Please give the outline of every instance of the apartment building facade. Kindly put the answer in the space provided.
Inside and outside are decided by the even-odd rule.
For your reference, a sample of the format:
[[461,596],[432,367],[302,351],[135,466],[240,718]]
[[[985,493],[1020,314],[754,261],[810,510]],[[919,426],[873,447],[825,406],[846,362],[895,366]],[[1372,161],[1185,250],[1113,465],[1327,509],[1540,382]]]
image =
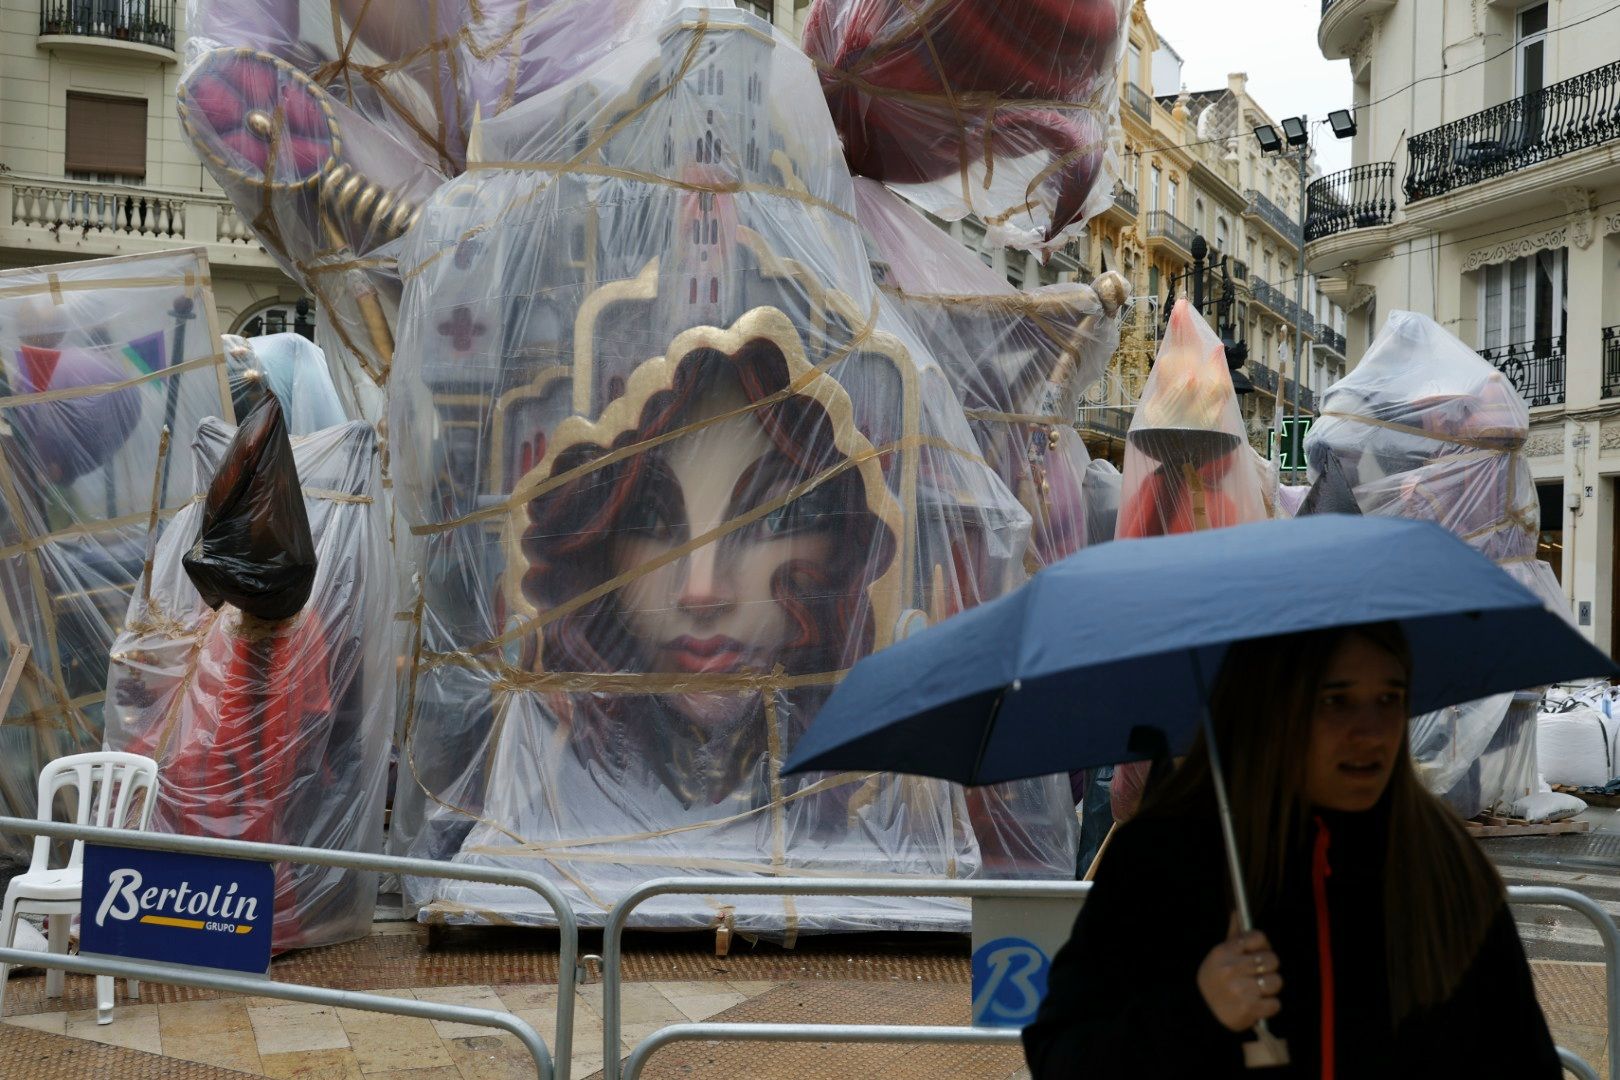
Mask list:
[[1531,407],[1532,430],[1525,448],[1541,497],[1541,555],[1558,571],[1575,621],[1603,648],[1620,646],[1620,577],[1615,571],[1620,461],[1620,60],[1620,11],[1600,0],[1323,0],[1317,40],[1324,57],[1348,59],[1358,126],[1350,169],[1318,179],[1308,193],[1307,265],[1350,313],[1347,337],[1352,361],[1364,351],[1390,309],[1428,313],[1505,373]]
[[[1141,389],[1168,299],[1188,293],[1197,236],[1206,248],[1205,314],[1213,326],[1221,320],[1212,298],[1230,291],[1234,301],[1224,312],[1232,340],[1249,346],[1245,374],[1255,390],[1240,397],[1253,446],[1267,453],[1277,395],[1313,414],[1319,393],[1345,371],[1344,313],[1307,278],[1302,300],[1296,285],[1302,221],[1297,167],[1292,161],[1263,154],[1251,133],[1255,125],[1275,123],[1248,91],[1244,73],[1229,74],[1227,86],[1191,92],[1180,85],[1181,59],[1157,31],[1140,1],[1131,12],[1126,58],[1120,74],[1119,185],[1112,205],[1089,225],[1087,267],[1119,270],[1131,280],[1138,299],[1136,316],[1127,326],[1125,344],[1106,385],[1094,390],[1082,425],[1095,452],[1115,452]],[[1294,378],[1301,334],[1307,348],[1297,385]]]

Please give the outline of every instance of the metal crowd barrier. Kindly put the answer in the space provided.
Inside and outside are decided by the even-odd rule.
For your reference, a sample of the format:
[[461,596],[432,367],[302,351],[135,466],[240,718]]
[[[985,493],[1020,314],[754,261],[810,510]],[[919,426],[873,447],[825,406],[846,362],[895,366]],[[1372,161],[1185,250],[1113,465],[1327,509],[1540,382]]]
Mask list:
[[[681,1023],[660,1028],[637,1044],[621,1067],[622,934],[631,911],[652,896],[673,894],[1048,898],[1084,897],[1091,883],[1047,881],[927,881],[887,882],[870,879],[828,878],[739,879],[720,877],[680,877],[651,880],[625,896],[613,907],[603,928],[603,974],[604,1080],[638,1080],[649,1058],[659,1049],[679,1041],[739,1041],[860,1043],[1017,1044],[1020,1030],[1007,1028],[888,1025],[779,1023]],[[1610,1080],[1620,1080],[1620,1054],[1615,1051],[1620,1033],[1620,930],[1602,906],[1582,894],[1563,888],[1512,886],[1507,891],[1510,905],[1567,906],[1592,921],[1604,945]],[[1562,1046],[1557,1051],[1564,1066],[1584,1080],[1600,1080],[1595,1068]]]
[[579,978],[577,921],[569,903],[554,883],[532,872],[343,851],[85,826],[0,816],[0,831],[96,843],[115,847],[229,857],[264,862],[288,862],[522,887],[537,893],[555,912],[559,928],[559,988],[555,1038],[556,1064],[542,1039],[529,1024],[508,1012],[382,996],[132,960],[89,958],[0,948],[0,963],[52,967],[80,974],[103,975],[325,1005],[497,1028],[516,1036],[534,1059],[538,1080],[569,1080],[576,983]]
[[[1083,897],[1091,887],[1089,882],[981,880],[886,880],[866,878],[775,878],[747,879],[715,876],[707,877],[669,877],[650,880],[621,898],[610,912],[604,926],[602,959],[604,1050],[603,1080],[621,1080],[621,981],[622,934],[632,910],[653,896],[677,894],[717,895],[852,896],[1061,899]],[[966,1027],[788,1024],[678,1024],[655,1032],[633,1050],[624,1075],[634,1079],[650,1054],[660,1046],[682,1039],[756,1039],[786,1041],[1004,1043],[1018,1040],[1017,1029]]]
[[[1607,1041],[1610,1063],[1609,1080],[1620,1080],[1620,1002],[1620,928],[1602,906],[1587,896],[1570,889],[1535,886],[1509,886],[1507,890],[1509,904],[1523,906],[1561,906],[1577,911],[1593,924],[1602,942],[1605,955],[1605,984],[1607,1015]],[[1599,1080],[1596,1070],[1572,1052],[1559,1047],[1559,1055],[1565,1066],[1585,1080]]]

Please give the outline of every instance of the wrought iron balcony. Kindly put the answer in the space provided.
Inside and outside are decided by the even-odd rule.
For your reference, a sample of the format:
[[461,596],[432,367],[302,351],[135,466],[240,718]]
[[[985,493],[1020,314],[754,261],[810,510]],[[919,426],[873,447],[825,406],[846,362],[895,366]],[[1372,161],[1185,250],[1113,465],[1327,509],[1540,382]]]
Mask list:
[[1115,190],[1113,198],[1114,203],[1133,217],[1137,216],[1139,212],[1139,204],[1137,194],[1133,191],[1124,187],[1120,187]]
[[1254,189],[1247,189],[1245,194],[1249,202],[1244,214],[1259,218],[1272,228],[1276,233],[1297,247],[1301,241],[1303,231],[1299,222],[1291,218],[1279,207],[1267,197]]
[[1417,135],[1408,140],[1409,163],[1404,188],[1408,203],[1433,197],[1620,137],[1620,60]]
[[1129,411],[1123,408],[1087,406],[1081,408],[1078,413],[1076,426],[1081,432],[1104,436],[1109,438],[1123,440],[1130,426],[1131,418]]
[[1603,349],[1602,398],[1620,397],[1620,325],[1602,329]]
[[1357,166],[1319,178],[1308,186],[1304,238],[1307,243],[1347,230],[1390,224],[1396,207],[1394,192],[1394,164],[1390,161]]
[[1177,218],[1169,211],[1157,210],[1147,213],[1147,235],[1148,239],[1159,238],[1167,239],[1178,246],[1190,255],[1195,231],[1188,225]]
[[1251,382],[1257,389],[1274,395],[1277,391],[1279,380],[1277,372],[1261,363],[1252,361],[1247,365],[1246,372]]
[[1566,364],[1565,339],[1563,334],[1538,340],[1507,345],[1499,348],[1480,350],[1480,355],[1505,375],[1531,407],[1559,404],[1565,402],[1565,380]]
[[1127,82],[1125,86],[1125,100],[1129,107],[1145,120],[1152,120],[1153,98],[1139,86],[1131,82]]
[[173,51],[175,47],[176,0],[40,0],[40,36],[70,36],[132,42]]
[[1342,357],[1346,355],[1346,342],[1344,336],[1332,328],[1322,324],[1318,324],[1315,336],[1316,344],[1333,352]]
[[1289,299],[1279,290],[1257,275],[1251,278],[1251,290],[1255,301],[1268,308],[1291,325],[1299,321],[1301,310],[1295,301]]

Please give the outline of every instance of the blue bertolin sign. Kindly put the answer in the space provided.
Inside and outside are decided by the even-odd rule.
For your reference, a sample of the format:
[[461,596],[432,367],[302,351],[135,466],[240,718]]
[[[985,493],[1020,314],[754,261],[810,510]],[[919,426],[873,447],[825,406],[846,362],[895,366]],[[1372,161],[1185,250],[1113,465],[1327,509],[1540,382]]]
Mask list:
[[85,844],[80,953],[164,962],[259,975],[268,973],[274,910],[275,877],[269,864],[228,858]]

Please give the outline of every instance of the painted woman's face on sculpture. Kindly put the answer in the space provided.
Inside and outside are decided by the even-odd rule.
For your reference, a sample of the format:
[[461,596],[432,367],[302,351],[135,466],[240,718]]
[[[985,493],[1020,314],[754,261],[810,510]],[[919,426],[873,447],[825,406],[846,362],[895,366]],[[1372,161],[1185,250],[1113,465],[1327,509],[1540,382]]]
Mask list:
[[[823,485],[784,505],[787,492],[809,479],[772,444],[735,379],[723,378],[698,393],[679,425],[736,413],[650,452],[649,479],[611,537],[613,573],[630,573],[760,508],[770,507],[765,514],[641,575],[619,592],[619,611],[646,672],[709,675],[770,672],[783,652],[806,632],[780,600],[794,574],[825,565],[833,553],[832,527],[837,507],[828,505],[833,485]],[[735,719],[756,702],[753,694],[728,691],[671,695],[670,700],[691,722],[707,727]]]

